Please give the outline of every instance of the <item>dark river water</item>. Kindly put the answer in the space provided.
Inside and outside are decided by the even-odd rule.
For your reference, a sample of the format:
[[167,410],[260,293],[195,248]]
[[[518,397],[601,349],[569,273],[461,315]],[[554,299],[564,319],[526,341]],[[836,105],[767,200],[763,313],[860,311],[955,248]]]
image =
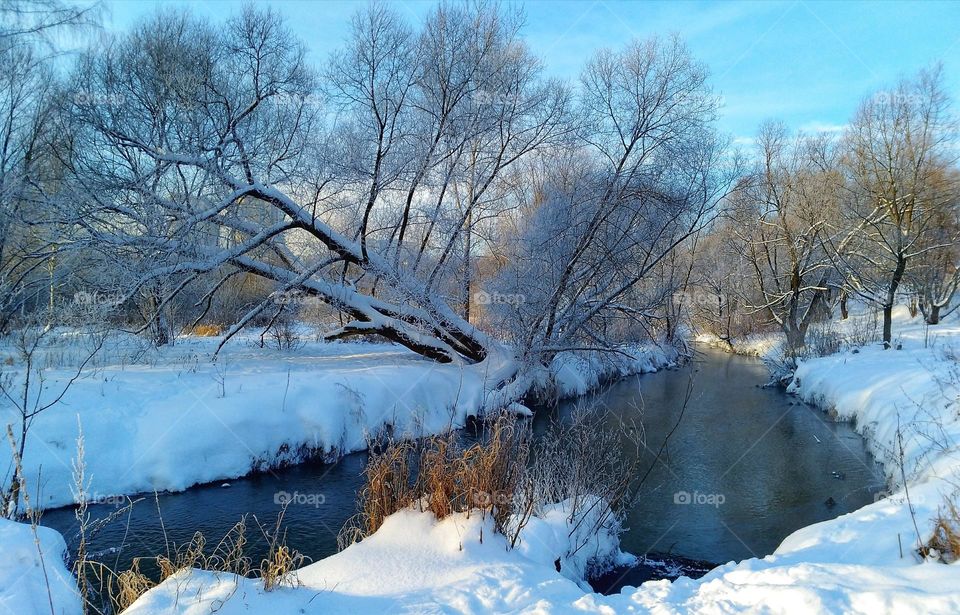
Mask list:
[[[884,486],[879,469],[850,425],[832,422],[826,415],[775,388],[759,387],[768,380],[765,367],[758,361],[702,348],[694,361],[681,368],[622,380],[587,398],[563,403],[559,407],[537,413],[535,431],[551,418],[568,416],[578,404],[595,403],[624,418],[641,421],[645,434],[642,468],[653,466],[628,517],[621,545],[625,551],[650,558],[645,564],[629,570],[618,570],[593,583],[597,591],[611,591],[652,578],[671,578],[680,573],[697,576],[714,564],[769,554],[795,529],[852,511],[870,502]],[[127,567],[133,557],[167,553],[166,543],[183,544],[198,530],[213,544],[246,514],[250,555],[262,558],[267,543],[257,525],[273,528],[284,498],[291,500],[283,520],[288,545],[316,561],[337,551],[336,534],[354,511],[366,454],[348,455],[335,464],[307,464],[214,485],[197,486],[184,492],[147,495],[128,513],[107,524],[92,540],[89,550],[111,566]],[[72,507],[45,511],[42,523],[60,530],[74,550],[77,526]],[[106,517],[117,509],[107,503],[89,507],[93,519]],[[692,392],[685,410],[682,405],[692,378]],[[654,454],[673,430],[658,460]]]

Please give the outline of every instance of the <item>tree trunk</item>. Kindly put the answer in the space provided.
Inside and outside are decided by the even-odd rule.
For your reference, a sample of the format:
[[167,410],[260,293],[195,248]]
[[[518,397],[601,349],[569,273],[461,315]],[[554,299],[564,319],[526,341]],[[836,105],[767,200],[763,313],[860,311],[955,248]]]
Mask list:
[[805,332],[799,328],[791,324],[784,328],[787,330],[785,331],[787,340],[788,350],[792,356],[796,356],[803,347],[805,342]]
[[897,289],[898,289],[904,273],[906,265],[906,258],[902,255],[898,257],[897,266],[893,274],[887,295],[887,299],[883,307],[883,343],[885,349],[890,349],[892,338],[892,312],[894,305]]
[[472,297],[471,296],[472,274],[471,263],[472,265],[472,214],[468,213],[466,224],[464,230],[464,243],[463,280],[462,284],[463,300],[463,312],[462,317],[466,322],[470,322]]
[[840,302],[841,320],[846,320],[849,316],[847,301],[848,297],[846,292],[842,290],[840,298]]
[[154,342],[156,347],[161,347],[170,344],[171,339],[169,333],[168,325],[165,317],[161,310],[161,312],[157,317],[155,328]]
[[934,325],[939,324],[940,320],[940,315],[941,305],[933,304],[930,309],[926,322],[930,325]]
[[162,285],[155,285],[150,295],[148,303],[150,311],[150,315],[153,319],[153,330],[154,344],[157,348],[167,345],[171,343],[171,337],[170,333],[171,329],[163,303],[164,292]]
[[892,335],[892,313],[893,305],[885,305],[883,308],[883,344],[885,349],[889,349],[891,345]]

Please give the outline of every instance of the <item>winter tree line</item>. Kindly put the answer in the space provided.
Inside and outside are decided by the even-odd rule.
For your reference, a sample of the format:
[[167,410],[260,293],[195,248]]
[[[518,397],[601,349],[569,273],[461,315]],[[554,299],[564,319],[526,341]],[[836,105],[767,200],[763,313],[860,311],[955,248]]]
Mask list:
[[864,98],[841,134],[791,135],[783,125],[772,121],[761,125],[750,171],[729,196],[723,216],[702,236],[701,253],[693,255],[695,283],[713,299],[700,306],[699,317],[725,341],[764,327],[782,331],[792,351],[803,351],[811,325],[833,317],[848,318],[848,300],[855,300],[876,310],[882,322],[881,342],[889,348],[893,339],[892,311],[898,302],[907,304],[914,315],[921,313],[926,323],[933,326],[958,308],[956,295],[960,279],[960,173],[957,163],[958,127],[944,89],[942,67],[934,66]]
[[[32,322],[50,327],[90,318],[142,334],[162,346],[202,325],[222,330],[225,341],[243,329],[272,330],[294,320],[315,320],[325,339],[385,338],[440,362],[478,362],[507,345],[529,364],[545,365],[561,350],[586,348],[616,351],[623,343],[648,339],[680,342],[694,326],[729,339],[750,331],[780,329],[794,348],[803,348],[808,329],[856,299],[876,306],[884,316],[883,341],[891,342],[891,307],[906,296],[932,324],[956,308],[958,208],[957,133],[937,67],[865,98],[842,134],[794,135],[777,123],[762,124],[755,149],[739,150],[715,127],[722,101],[709,85],[708,71],[678,37],[657,37],[594,53],[574,81],[554,80],[524,42],[522,13],[488,2],[439,4],[415,25],[384,3],[358,10],[339,49],[317,66],[277,12],[254,6],[214,23],[183,11],[165,10],[114,36],[97,29],[95,12],[71,5],[0,0],[0,334]],[[95,41],[76,54],[57,53],[57,33],[84,31]]]

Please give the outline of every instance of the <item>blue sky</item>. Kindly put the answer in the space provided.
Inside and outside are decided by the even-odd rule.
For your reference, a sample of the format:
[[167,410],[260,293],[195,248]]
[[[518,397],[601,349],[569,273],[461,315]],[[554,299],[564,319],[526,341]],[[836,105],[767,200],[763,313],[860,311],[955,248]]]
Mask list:
[[[527,17],[526,38],[552,75],[575,80],[585,58],[600,47],[618,47],[633,38],[677,32],[688,42],[695,56],[710,67],[712,85],[724,100],[720,127],[744,142],[754,135],[760,122],[774,117],[798,130],[837,129],[849,119],[861,98],[894,82],[897,78],[940,60],[944,64],[948,90],[960,109],[960,2],[818,2],[797,0],[781,2],[627,2],[611,0],[523,1]],[[290,27],[308,44],[313,61],[322,62],[343,40],[351,13],[365,2],[289,0],[270,3],[289,19]],[[241,8],[243,1],[226,0],[201,2],[108,0],[107,28],[122,30],[162,5],[189,6],[197,13],[216,21]],[[413,21],[430,10],[432,1],[398,0],[393,4]]]

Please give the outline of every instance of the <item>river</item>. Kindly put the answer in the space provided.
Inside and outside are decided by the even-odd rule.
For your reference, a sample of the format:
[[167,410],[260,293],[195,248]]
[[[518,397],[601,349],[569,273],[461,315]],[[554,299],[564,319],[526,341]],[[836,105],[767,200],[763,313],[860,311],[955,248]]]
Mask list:
[[[694,360],[679,368],[621,380],[592,395],[539,411],[533,429],[540,430],[549,419],[567,417],[581,403],[603,406],[613,419],[640,420],[646,437],[641,468],[653,467],[627,517],[622,549],[650,559],[632,569],[615,571],[593,582],[596,590],[608,592],[649,579],[702,574],[713,564],[769,554],[794,530],[856,509],[870,502],[883,487],[882,473],[850,424],[833,422],[821,411],[807,406],[777,388],[763,388],[768,373],[758,360],[700,348]],[[183,544],[198,530],[214,543],[243,516],[247,515],[249,553],[255,558],[263,557],[267,543],[257,524],[272,529],[284,499],[291,500],[283,520],[288,545],[315,561],[336,552],[336,534],[354,511],[366,454],[350,454],[334,464],[312,463],[210,485],[198,486],[180,493],[147,494],[129,513],[107,524],[92,540],[88,550],[110,565],[125,568],[134,557],[166,553],[168,544]],[[41,522],[62,532],[74,550],[77,527],[72,507],[46,511]],[[93,519],[105,518],[117,509],[113,504],[96,504],[89,509]],[[659,459],[655,454],[670,433]],[[690,402],[683,406],[691,385]]]

